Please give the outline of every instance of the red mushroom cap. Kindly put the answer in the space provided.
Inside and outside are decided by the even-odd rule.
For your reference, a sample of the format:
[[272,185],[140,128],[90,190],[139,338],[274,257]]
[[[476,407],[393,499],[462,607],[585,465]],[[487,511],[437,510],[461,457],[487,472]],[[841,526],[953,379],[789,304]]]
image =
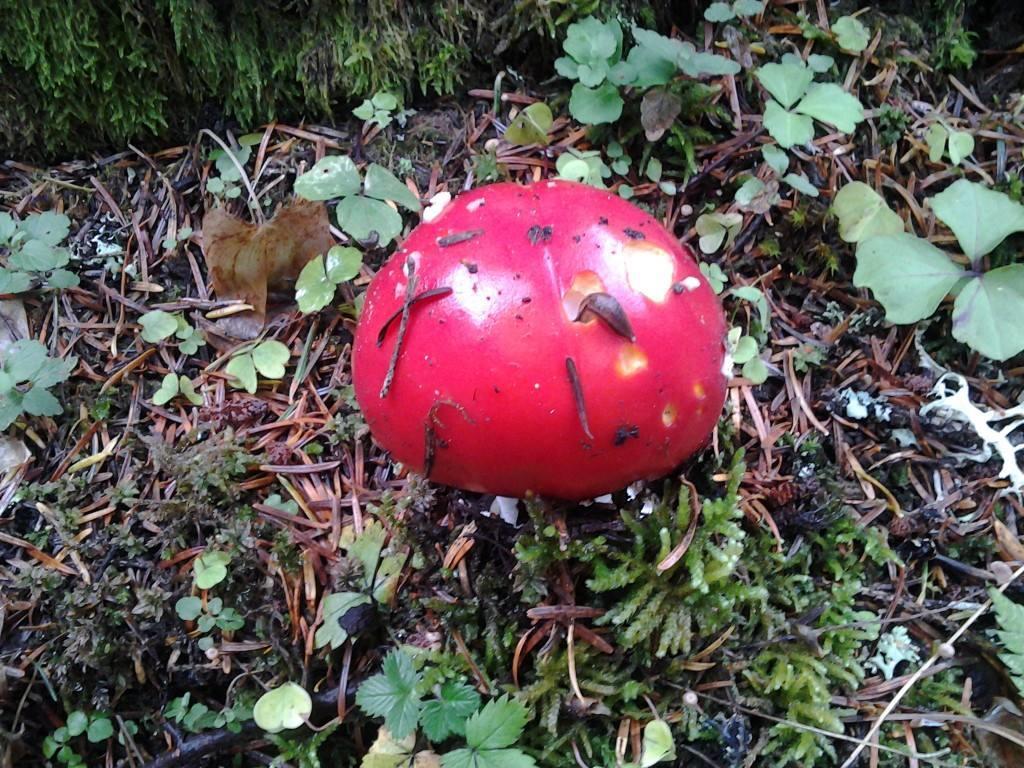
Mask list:
[[676,241],[655,219],[618,197],[592,187],[565,181],[546,181],[527,186],[499,183],[460,195],[430,220],[420,224],[370,282],[352,353],[355,394],[374,437],[399,461],[437,482],[475,491],[521,497],[531,493],[562,499],[587,499],[668,473],[708,441],[724,404],[727,380],[724,366],[726,325],[720,302],[701,274],[691,252]]

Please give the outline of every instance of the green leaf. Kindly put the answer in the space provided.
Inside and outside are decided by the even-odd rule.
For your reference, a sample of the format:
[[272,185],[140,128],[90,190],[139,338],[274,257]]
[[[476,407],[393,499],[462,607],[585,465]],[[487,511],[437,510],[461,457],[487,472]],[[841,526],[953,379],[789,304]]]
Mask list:
[[352,279],[358,275],[362,262],[362,253],[356,248],[349,246],[332,246],[326,254],[326,271],[328,279],[334,283],[338,284]]
[[387,111],[394,111],[398,106],[398,98],[393,94],[386,91],[380,91],[375,93],[371,100],[373,105],[377,109]]
[[202,396],[195,391],[193,383],[188,377],[181,375],[179,378],[179,392],[183,395],[194,405],[200,406],[204,403]]
[[402,219],[399,213],[382,201],[360,196],[353,196],[344,198],[338,205],[336,211],[339,225],[349,235],[358,241],[369,241],[375,233],[378,245],[383,248],[402,232]]
[[70,229],[70,220],[66,215],[49,211],[30,215],[19,224],[20,231],[25,234],[27,240],[38,240],[49,246],[56,246],[66,238]]
[[290,351],[286,345],[276,340],[266,340],[257,345],[251,352],[253,363],[257,371],[269,379],[278,380],[284,377],[287,363],[291,355]]
[[949,132],[948,147],[950,159],[954,165],[958,165],[974,151],[975,143],[974,137],[970,133],[964,132]]
[[528,711],[521,703],[506,696],[490,701],[467,721],[465,734],[467,743],[472,749],[483,750],[500,749],[514,744],[519,738],[528,719]]
[[763,360],[759,357],[754,357],[743,364],[741,371],[742,375],[756,385],[764,383],[768,375],[768,370]]
[[175,611],[178,617],[187,621],[195,620],[202,613],[202,600],[196,596],[187,596],[179,599],[175,604]]
[[876,235],[889,235],[902,233],[905,225],[900,218],[886,203],[884,199],[869,186],[862,182],[856,181],[847,184],[837,193],[833,201],[832,210],[839,222],[839,235],[846,242],[858,243]]
[[837,44],[844,50],[860,53],[866,48],[870,40],[870,33],[866,26],[856,18],[852,16],[842,16],[832,24],[832,31],[835,35]]
[[984,185],[960,179],[941,193],[929,199],[936,216],[954,232],[965,254],[974,262],[991,251],[1012,233],[1024,231],[1024,206],[1011,200],[1006,194],[988,189]]
[[782,107],[788,109],[804,95],[813,80],[814,72],[802,65],[787,61],[783,63],[770,63],[762,66],[755,70],[755,76],[761,84],[779,103]]
[[42,745],[42,752],[45,758],[49,759],[53,757],[60,747],[60,743],[55,740],[52,736],[49,735],[44,738]]
[[765,190],[766,186],[764,182],[754,176],[745,181],[737,191],[734,198],[735,202],[741,206],[748,206]]
[[195,583],[199,589],[210,589],[223,581],[227,576],[227,567],[231,559],[230,553],[216,550],[207,550],[198,556],[193,564]]
[[640,764],[641,768],[648,768],[660,762],[674,760],[676,756],[675,745],[669,725],[663,720],[658,719],[649,722],[644,726],[642,755]]
[[994,588],[989,588],[989,596],[992,601],[998,626],[997,634],[1002,644],[999,656],[1007,667],[1018,690],[1024,693],[1024,606],[1011,600]]
[[969,281],[960,292],[955,301],[953,311],[953,337],[993,360],[1003,361],[1024,350],[1024,264],[1014,264],[995,269]]
[[360,187],[360,180],[356,166],[348,156],[326,156],[319,161],[308,171],[296,179],[294,186],[295,193],[308,200],[324,200],[356,194]]
[[505,131],[504,138],[509,143],[520,146],[535,145],[541,145],[545,146],[549,143],[548,134],[553,122],[553,116],[550,108],[544,102],[537,102],[529,105],[519,112]]
[[763,292],[758,288],[749,284],[748,286],[737,286],[731,289],[731,294],[752,304],[758,309],[759,323],[762,329],[768,330],[770,319],[770,312],[767,300]]
[[89,721],[88,716],[84,711],[77,710],[69,714],[66,723],[69,736],[74,737],[81,735],[87,730]]
[[370,120],[374,116],[375,110],[374,105],[370,99],[365,99],[362,103],[353,110],[352,115],[360,119],[366,121]]
[[386,726],[396,739],[403,739],[414,731],[420,714],[421,701],[416,689],[421,679],[420,674],[414,669],[412,660],[404,651],[392,649],[384,659],[381,672],[365,680],[360,686],[356,695],[356,703],[367,714],[384,718]]
[[371,602],[367,595],[356,592],[329,593],[323,600],[323,622],[316,632],[314,639],[317,649],[328,645],[333,649],[340,647],[349,637],[349,633],[339,622],[351,609]]
[[807,65],[814,73],[823,73],[829,71],[834,64],[834,59],[830,56],[818,54],[811,54],[807,60]]
[[819,193],[818,189],[814,187],[804,174],[789,173],[784,176],[782,181],[797,191],[810,197],[818,197]]
[[701,51],[694,53],[678,61],[681,70],[688,76],[695,78],[706,76],[715,76],[734,75],[740,72],[741,68],[738,63],[726,57]]
[[925,135],[925,139],[926,143],[929,148],[929,160],[936,163],[940,162],[944,154],[948,131],[941,123],[935,122],[930,125]]
[[467,718],[476,712],[480,705],[480,696],[473,688],[463,683],[447,682],[441,688],[436,698],[426,701],[423,706],[420,721],[424,733],[432,742],[440,742],[452,735],[464,735]]
[[5,245],[10,242],[17,230],[17,225],[11,214],[4,212],[0,212],[0,245]]
[[34,339],[20,339],[9,347],[3,365],[3,370],[16,382],[35,380],[36,375],[45,364],[48,358],[47,349],[42,343]]
[[172,372],[165,375],[160,386],[155,392],[153,396],[153,404],[161,406],[167,403],[177,395],[179,391],[179,379],[177,374]]
[[247,353],[233,357],[227,364],[225,368],[226,373],[237,381],[233,384],[240,387],[253,394],[257,391],[258,385],[258,381],[252,355]]
[[790,161],[788,154],[776,145],[766,145],[762,147],[762,154],[765,161],[779,176],[782,176],[788,168]]
[[734,362],[738,364],[742,364],[747,362],[757,356],[759,349],[756,341],[752,336],[744,335],[738,341],[732,354]]
[[99,743],[107,740],[113,735],[114,731],[112,721],[106,717],[101,717],[92,720],[89,724],[86,734],[87,740],[91,743]]
[[648,179],[656,183],[661,181],[663,170],[662,162],[658,158],[652,157],[648,161],[645,171],[645,174]]
[[713,23],[718,23],[732,20],[736,15],[729,4],[725,2],[714,2],[704,11],[703,18],[707,21]]
[[63,408],[55,396],[39,385],[35,385],[24,394],[22,400],[22,408],[29,414],[37,416],[57,416],[63,412]]
[[871,289],[886,311],[886,320],[899,324],[912,323],[931,316],[943,299],[964,275],[963,268],[951,261],[947,254],[927,241],[907,233],[874,236],[860,242],[856,251],[857,264],[853,279],[855,287]]
[[15,294],[24,292],[29,290],[31,286],[31,276],[25,272],[12,270],[4,268],[0,268],[0,294]]
[[568,55],[579,65],[583,65],[595,73],[606,71],[609,66],[617,61],[621,53],[622,39],[622,31],[620,25],[614,20],[603,22],[591,16],[589,16],[568,26],[563,48]]
[[814,83],[794,109],[795,111],[826,123],[845,133],[852,133],[858,124],[864,120],[864,109],[857,98],[843,90],[839,85],[832,83]]
[[327,276],[324,256],[317,256],[304,266],[296,282],[296,301],[301,313],[308,314],[319,311],[330,304],[334,297],[337,285]]
[[733,10],[738,16],[745,17],[760,14],[764,9],[765,0],[736,0],[733,4]]
[[68,263],[69,255],[66,249],[53,247],[37,239],[26,241],[8,260],[9,266],[21,270],[43,272],[61,267]]
[[312,713],[312,699],[305,689],[293,682],[288,682],[263,694],[253,707],[253,717],[257,725],[268,733],[277,733],[283,730],[299,728]]
[[614,122],[620,117],[624,103],[615,85],[607,82],[597,88],[589,88],[578,82],[572,89],[568,108],[575,119],[584,124],[595,125]]
[[217,195],[223,193],[225,188],[225,184],[222,178],[213,176],[207,179],[206,189],[211,194]]
[[47,277],[47,282],[51,288],[60,290],[75,287],[80,284],[80,280],[77,274],[65,269],[54,269]]
[[699,216],[695,225],[696,231],[699,237],[698,245],[702,253],[709,254],[715,252],[721,247],[723,242],[730,245],[738,233],[743,221],[742,213],[710,213]]
[[364,195],[379,200],[390,200],[417,214],[420,210],[420,202],[416,195],[401,181],[387,169],[377,164],[370,164],[366,170],[364,186]]
[[795,145],[807,144],[813,139],[814,133],[813,123],[810,117],[796,114],[785,109],[773,100],[769,100],[765,108],[763,123],[768,132],[784,148],[789,148]]
[[154,310],[144,314],[139,318],[139,322],[142,327],[142,337],[145,342],[155,343],[168,338],[178,330],[179,325],[177,316],[162,310]]

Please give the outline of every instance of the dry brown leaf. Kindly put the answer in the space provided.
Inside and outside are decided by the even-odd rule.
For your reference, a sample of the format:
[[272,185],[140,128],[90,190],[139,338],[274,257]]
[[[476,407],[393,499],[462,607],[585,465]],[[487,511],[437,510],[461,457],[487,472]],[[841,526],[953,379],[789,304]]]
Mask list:
[[320,202],[297,200],[280,210],[272,220],[263,225],[257,225],[235,218],[223,208],[216,208],[207,213],[203,221],[203,249],[216,294],[221,299],[238,299],[255,307],[252,311],[237,314],[218,323],[219,330],[237,338],[255,338],[266,321],[268,294],[290,291],[303,266],[318,255],[325,253],[334,243],[325,206]]
[[1004,524],[999,519],[993,519],[994,530],[1001,556],[1006,560],[1011,561],[1024,561],[1024,546],[1016,535]]

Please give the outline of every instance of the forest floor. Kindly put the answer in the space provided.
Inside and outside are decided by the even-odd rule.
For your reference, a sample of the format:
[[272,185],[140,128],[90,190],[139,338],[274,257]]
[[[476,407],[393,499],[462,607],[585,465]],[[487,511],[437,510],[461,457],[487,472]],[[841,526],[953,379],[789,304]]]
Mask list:
[[[985,447],[978,425],[1003,427],[1024,386],[1024,358],[996,362],[955,339],[947,303],[918,324],[892,325],[870,291],[853,286],[856,246],[843,237],[831,206],[840,188],[859,180],[880,193],[910,231],[953,253],[957,242],[926,201],[961,178],[1022,197],[1021,50],[981,50],[969,71],[942,71],[915,58],[892,20],[866,16],[878,33],[856,54],[808,32],[790,16],[751,20],[717,49],[741,61],[769,50],[834,55],[834,80],[859,94],[866,119],[851,133],[818,126],[816,138],[790,150],[788,164],[817,194],[785,186],[761,149],[769,144],[755,78],[728,74],[676,143],[646,141],[634,113],[602,134],[569,120],[565,93],[506,81],[382,126],[356,119],[336,126],[271,124],[251,134],[204,133],[189,145],[148,152],[140,148],[41,169],[12,160],[0,164],[0,225],[46,211],[67,216],[32,230],[69,261],[32,272],[31,291],[8,288],[0,334],[7,373],[17,339],[36,339],[70,374],[32,372],[14,384],[52,388],[62,407],[35,416],[17,411],[0,448],[0,766],[353,765],[605,766],[676,759],[679,766],[842,765],[856,752],[864,766],[1016,766],[1024,764],[1024,726],[1011,667],[1024,651],[1024,636],[998,637],[988,600],[992,586],[1024,603],[1015,579],[1024,561],[1018,430]],[[393,463],[370,436],[352,394],[350,359],[361,294],[391,250],[361,246],[363,265],[325,309],[305,314],[288,305],[258,329],[287,348],[286,375],[242,388],[233,361],[254,351],[254,342],[227,338],[221,322],[239,303],[216,294],[204,252],[204,217],[217,205],[254,220],[252,200],[266,218],[293,199],[294,180],[326,155],[388,167],[421,202],[497,180],[536,181],[554,176],[573,151],[597,166],[597,181],[651,212],[696,253],[720,291],[730,322],[756,341],[763,370],[736,369],[712,444],[677,474],[588,505],[524,502],[515,526],[490,513],[494,498],[435,485]],[[521,108],[546,99],[556,115],[542,144],[516,145],[502,136]],[[266,706],[283,722],[297,711],[308,724],[270,734],[253,721],[253,705],[267,691],[286,691]],[[965,158],[934,150],[936,130],[973,139]],[[696,222],[708,213],[736,214],[716,244]],[[490,740],[465,729],[466,718],[506,732]],[[956,395],[973,403],[957,412],[935,405]],[[358,693],[368,679],[380,690],[376,706]],[[80,281],[62,288],[64,266]]]

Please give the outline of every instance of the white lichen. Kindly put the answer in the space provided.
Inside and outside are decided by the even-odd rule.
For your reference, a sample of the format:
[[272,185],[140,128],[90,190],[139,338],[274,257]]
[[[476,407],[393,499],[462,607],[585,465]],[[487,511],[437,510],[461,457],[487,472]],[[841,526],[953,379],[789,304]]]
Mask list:
[[953,458],[985,464],[997,454],[1002,461],[1002,467],[998,477],[1009,480],[1009,485],[1001,494],[1015,494],[1019,497],[1024,497],[1024,471],[1018,462],[1017,454],[1024,451],[1024,441],[1014,444],[1011,439],[1013,433],[1024,427],[1024,401],[1005,411],[985,410],[971,402],[969,386],[965,378],[957,373],[948,373],[939,378],[932,390],[933,401],[920,408],[921,416],[935,410],[947,418],[970,426],[983,443],[977,451],[952,453]]
[[905,660],[915,667],[920,661],[920,652],[904,626],[896,626],[889,632],[883,635],[878,642],[878,653],[866,661],[865,666],[872,668],[883,675],[886,680],[890,680],[894,677],[897,666]]

